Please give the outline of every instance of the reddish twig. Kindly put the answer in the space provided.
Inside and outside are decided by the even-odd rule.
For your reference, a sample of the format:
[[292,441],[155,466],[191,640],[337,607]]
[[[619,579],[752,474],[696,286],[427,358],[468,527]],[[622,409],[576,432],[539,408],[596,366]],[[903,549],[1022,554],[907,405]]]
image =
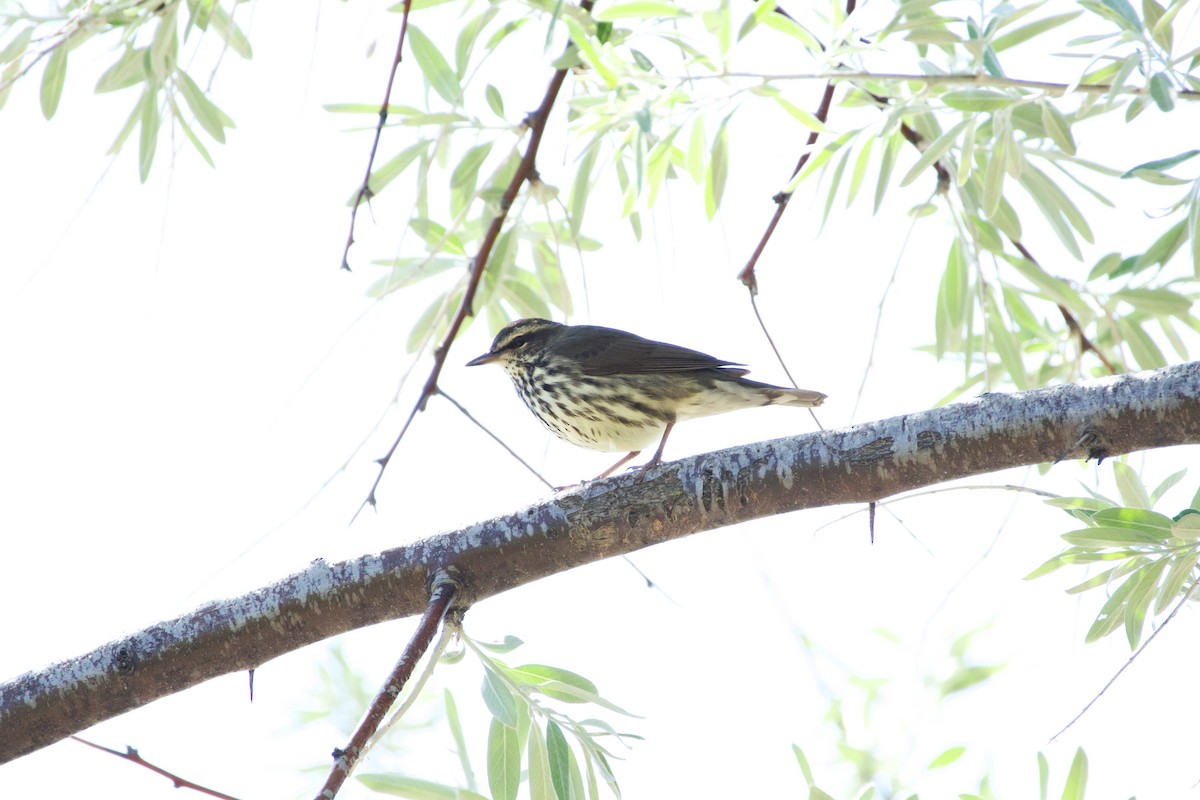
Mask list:
[[[434,364],[420,395],[401,431],[386,454],[376,461],[381,468],[366,498],[356,514],[368,505],[374,507],[376,503],[376,491],[389,462],[417,413],[424,410],[430,397],[438,392],[438,380],[450,348],[467,317],[473,315],[473,302],[493,247],[501,232],[509,210],[524,182],[538,180],[535,163],[546,123],[568,71],[564,68],[556,71],[548,86],[541,105],[526,117],[525,123],[531,135],[525,152],[498,204],[498,210],[480,245],[460,304],[441,343],[434,352]],[[595,0],[582,0],[579,7],[590,12]]]
[[[780,221],[791,197],[790,192],[780,192],[772,198],[776,204],[776,210],[746,265],[738,276],[738,280],[746,286],[752,296],[757,294],[757,280],[755,274],[756,265],[776,227]],[[820,122],[826,123],[833,96],[835,85],[833,81],[829,81],[826,85],[821,101],[815,116]],[[805,146],[806,150],[800,157],[792,173],[792,177],[798,174],[811,157],[811,147],[817,140],[819,133],[813,129],[809,135]],[[848,6],[853,6],[855,0],[850,0]]]
[[353,770],[370,738],[378,728],[415,669],[417,663],[428,648],[448,611],[458,591],[458,583],[440,571],[434,581],[428,603],[415,631],[390,675],[369,707],[362,721],[345,749],[338,748],[334,750],[335,763],[321,791],[316,800],[332,800]]
[[[1075,316],[1063,304],[1055,304],[1063,317],[1070,333],[1078,339],[1081,353],[1092,352],[1103,364],[1110,374],[1118,374],[1119,372],[1106,356],[1087,336]],[[1023,257],[1040,268],[1040,263],[1021,242],[1010,238],[1010,242]]]
[[182,778],[143,759],[134,748],[127,746],[125,752],[118,751],[92,742],[77,736],[71,736],[70,738],[80,743],[129,761],[167,778],[172,781],[175,788],[188,788],[224,800],[239,800],[235,797],[203,786]]
[[388,114],[388,109],[395,78],[402,59],[402,55],[412,0],[405,0],[401,27],[396,50],[386,86],[385,95],[379,110],[379,118],[375,128],[373,141],[369,153],[368,161],[363,180],[355,195],[351,212],[348,236],[344,248],[341,269],[349,271],[348,252],[353,244],[357,213],[361,204],[372,199],[369,181],[381,136]]
[[[791,197],[791,193],[781,191],[773,199],[777,206],[776,210],[746,265],[738,276],[738,280],[747,287],[752,297],[757,293],[757,282],[755,274],[756,265],[781,218]],[[822,98],[815,116],[823,125],[827,120],[835,86],[831,79],[826,85]],[[820,135],[815,130],[810,132],[805,147],[805,151],[800,157],[792,173],[792,178],[798,174],[811,157],[810,149]],[[847,0],[846,7],[847,17],[855,10],[857,0]],[[790,19],[790,15],[777,8],[777,12]]]

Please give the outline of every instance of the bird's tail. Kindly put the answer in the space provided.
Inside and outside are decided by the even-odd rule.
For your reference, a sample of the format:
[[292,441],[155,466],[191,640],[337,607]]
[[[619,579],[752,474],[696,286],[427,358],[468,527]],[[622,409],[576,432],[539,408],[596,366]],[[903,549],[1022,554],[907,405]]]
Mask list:
[[820,406],[828,396],[823,393],[811,390],[799,389],[775,388],[769,404],[788,405],[802,407],[813,407]]

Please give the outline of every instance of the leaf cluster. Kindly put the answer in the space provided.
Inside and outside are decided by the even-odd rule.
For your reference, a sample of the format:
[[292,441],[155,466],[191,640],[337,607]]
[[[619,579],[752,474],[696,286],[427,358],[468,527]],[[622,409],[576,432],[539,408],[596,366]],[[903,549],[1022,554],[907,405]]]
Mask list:
[[1069,565],[1112,565],[1066,590],[1071,595],[1103,587],[1108,596],[1085,638],[1090,643],[1123,627],[1131,649],[1138,648],[1146,622],[1193,595],[1198,578],[1197,563],[1200,558],[1200,489],[1196,493],[1189,506],[1170,516],[1151,510],[1164,494],[1185,476],[1186,470],[1177,471],[1148,493],[1137,474],[1127,464],[1118,461],[1113,464],[1121,504],[1089,490],[1088,497],[1056,498],[1045,502],[1062,509],[1086,526],[1061,535],[1070,546],[1034,570],[1026,579],[1038,578]]

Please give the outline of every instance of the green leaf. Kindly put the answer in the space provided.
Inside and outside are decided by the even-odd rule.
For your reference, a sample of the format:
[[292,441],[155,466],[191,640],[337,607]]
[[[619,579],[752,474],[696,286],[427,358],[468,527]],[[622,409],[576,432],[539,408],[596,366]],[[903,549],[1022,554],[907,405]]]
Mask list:
[[157,100],[157,94],[147,86],[141,106],[139,121],[140,128],[139,137],[139,176],[142,183],[147,180],[153,162],[161,120]]
[[1160,111],[1168,112],[1174,109],[1174,94],[1169,77],[1164,73],[1160,72],[1153,75],[1149,82],[1149,93]]
[[1122,495],[1127,489],[1131,496],[1124,499],[1133,507],[1119,507],[1102,509],[1094,513],[1090,518],[1099,526],[1121,527],[1140,531],[1153,537],[1162,538],[1169,536],[1174,521],[1166,515],[1150,510],[1150,500],[1146,495],[1137,474],[1123,462],[1113,461],[1114,465],[1119,465],[1130,473],[1130,477],[1123,479],[1131,484],[1126,489],[1122,489]]
[[991,46],[995,51],[999,52],[1017,45],[1036,37],[1079,16],[1083,11],[1073,11],[1048,17],[1027,24],[994,39]]
[[822,134],[828,130],[827,126],[814,114],[796,105],[780,95],[776,94],[773,97],[778,105],[801,124],[808,129]]
[[811,53],[820,53],[824,49],[815,36],[791,17],[775,13],[767,13],[761,18],[761,22],[767,26],[785,34],[798,41],[807,50]]
[[446,716],[455,744],[455,749],[458,756],[465,780],[470,790],[475,791],[475,777],[471,765],[465,736],[461,724],[457,708],[453,695],[449,689],[443,689],[443,701],[446,711]]
[[[1114,476],[1121,498],[1125,505],[1137,509],[1150,509],[1152,504],[1137,472],[1121,460],[1112,461]],[[1167,525],[1169,529],[1169,520]]]
[[686,13],[674,3],[649,0],[636,0],[634,1],[607,5],[600,11],[592,15],[598,21],[613,22],[624,19],[636,19],[671,18]]
[[917,176],[939,159],[953,146],[958,137],[967,126],[967,121],[963,120],[932,142],[921,155],[916,163],[902,179],[899,185],[904,187],[915,180]]
[[1021,101],[1021,98],[985,89],[968,89],[946,92],[940,96],[943,103],[953,109],[970,112],[989,112],[1009,107]]
[[1109,526],[1087,528],[1067,533],[1062,535],[1063,540],[1073,545],[1096,548],[1101,547],[1126,547],[1132,545],[1154,545],[1160,542],[1159,538],[1143,531],[1121,527]]
[[1086,219],[1066,194],[1042,172],[1029,164],[1022,170],[1019,180],[1033,199],[1064,246],[1077,259],[1082,259],[1082,254],[1073,234],[1064,221],[1077,231],[1084,240],[1090,243],[1094,238]]
[[703,114],[697,114],[694,118],[690,133],[686,161],[686,169],[696,184],[701,185],[705,179],[705,159],[707,151],[704,123],[704,118]]
[[412,53],[428,83],[442,99],[456,107],[462,104],[462,88],[456,75],[433,42],[417,27],[410,25],[407,32],[408,40]]
[[149,49],[149,64],[150,72],[161,81],[175,71],[178,48],[178,30],[177,19],[179,3],[168,4],[158,20],[154,36]]
[[530,800],[556,800],[556,791],[552,780],[548,754],[545,743],[535,725],[531,731],[528,741],[528,780]]
[[1132,288],[1119,290],[1112,295],[1113,298],[1123,300],[1139,310],[1152,315],[1174,315],[1186,318],[1192,307],[1192,302],[1191,298],[1177,294],[1169,289]]
[[1069,771],[1062,795],[1062,800],[1084,800],[1088,773],[1088,765],[1086,756],[1082,748],[1078,748]]
[[1134,270],[1139,271],[1153,265],[1165,265],[1181,247],[1187,236],[1187,220],[1181,220],[1162,235],[1138,258]]
[[590,195],[590,178],[599,150],[599,144],[592,144],[584,153],[580,161],[572,186],[570,197],[570,210],[569,221],[572,235],[578,236],[581,228],[588,199]]
[[1147,609],[1151,601],[1156,597],[1159,579],[1169,560],[1165,558],[1159,558],[1132,574],[1126,582],[1136,582],[1126,603],[1124,621],[1127,637],[1131,650],[1136,649],[1141,639]]
[[1196,179],[1188,196],[1187,215],[1185,221],[1187,233],[1191,244],[1191,253],[1194,277],[1200,280],[1200,179]]
[[480,169],[491,151],[494,141],[487,141],[482,144],[470,148],[464,155],[453,171],[450,179],[451,199],[451,213],[456,217],[467,205],[474,195]]
[[904,141],[902,135],[896,132],[889,137],[881,162],[874,199],[873,212],[877,214],[890,183],[890,177],[896,162],[897,156]]
[[54,116],[60,101],[65,81],[65,76],[67,65],[67,44],[64,39],[52,51],[46,65],[43,75],[40,91],[40,102],[43,115],[48,120]]
[[13,61],[19,61],[24,54],[30,42],[37,26],[29,25],[18,32],[0,52],[0,64],[7,64]]
[[990,341],[1001,362],[1015,386],[1022,390],[1028,388],[1028,381],[1021,354],[1019,341],[1014,333],[1008,328],[993,299],[989,295],[988,300],[987,327]]
[[1196,579],[1194,575],[1197,562],[1200,558],[1200,553],[1193,552],[1172,558],[1170,568],[1159,590],[1158,596],[1154,611],[1155,615],[1161,613],[1170,605],[1178,601],[1183,593],[1185,584],[1190,588]]
[[1125,605],[1135,584],[1132,580],[1126,580],[1110,595],[1085,637],[1085,643],[1092,643],[1102,638],[1124,622]]
[[1070,125],[1066,118],[1053,104],[1047,102],[1042,105],[1042,123],[1053,142],[1065,153],[1072,156],[1076,154],[1076,144],[1070,129]]
[[488,743],[487,763],[489,788],[494,800],[515,800],[519,790],[521,775],[521,747],[520,738],[516,729],[505,725],[493,717],[490,725]]
[[956,352],[962,349],[962,330],[970,305],[969,289],[970,285],[968,265],[961,241],[953,238],[938,293],[936,317],[935,350],[939,359],[948,351]]
[[986,216],[995,221],[995,216],[1003,199],[1002,195],[1005,172],[1005,165],[1007,161],[1007,149],[1012,146],[1007,129],[1003,134],[999,130],[993,145],[992,151],[987,159],[984,173],[983,188],[982,208]]
[[482,648],[496,653],[503,654],[511,652],[524,644],[523,640],[513,635],[506,635],[502,641],[498,642],[488,642],[471,639],[475,644]]
[[489,83],[485,89],[485,96],[489,107],[496,116],[504,118],[504,106],[503,99],[498,89],[493,85]]
[[955,762],[966,752],[966,747],[962,746],[956,746],[947,749],[932,760],[926,769],[931,770],[946,766]]
[[722,122],[714,140],[711,152],[709,167],[706,175],[705,190],[705,207],[707,218],[711,221],[719,207],[724,190],[728,172],[729,151],[726,122]]
[[1071,564],[1092,563],[1124,559],[1137,554],[1133,551],[1124,550],[1096,552],[1084,547],[1074,547],[1048,560],[1022,579],[1031,580],[1042,577],[1060,568]]
[[1039,265],[1022,257],[1009,257],[1004,260],[1013,266],[1028,280],[1050,300],[1067,307],[1080,316],[1089,316],[1092,312],[1086,303],[1074,288],[1064,281],[1046,273],[1044,269]]
[[803,775],[807,784],[810,788],[814,786],[814,781],[810,765],[806,757],[802,751],[797,745],[793,744],[792,748]]
[[100,93],[114,91],[132,86],[145,81],[147,74],[145,68],[145,50],[127,47],[120,58],[101,76],[96,85],[95,92]]
[[1127,315],[1116,319],[1116,327],[1121,337],[1128,346],[1133,358],[1142,369],[1156,369],[1166,366],[1166,360],[1161,350],[1140,324],[1133,322]]
[[515,729],[518,721],[517,700],[502,679],[491,669],[485,669],[482,691],[485,704],[495,719],[507,726]]
[[561,800],[566,800],[571,797],[570,754],[570,749],[565,737],[557,723],[553,720],[547,720],[546,743],[550,777],[556,796]]
[[1123,259],[1119,253],[1114,252],[1107,254],[1097,261],[1095,265],[1089,273],[1087,280],[1091,281],[1101,277],[1111,275],[1122,263]]
[[460,81],[464,78],[470,61],[470,57],[478,37],[483,28],[493,19],[499,11],[498,7],[493,6],[461,26],[456,42],[455,54],[456,60],[456,74]]
[[233,20],[223,6],[214,2],[209,19],[209,28],[215,30],[230,48],[243,58],[250,60],[253,55],[251,46],[243,31]]
[[377,793],[407,798],[411,800],[466,800],[479,797],[479,795],[461,790],[456,787],[435,782],[392,773],[370,773],[355,776],[365,787]]
[[1101,0],[1102,4],[1113,11],[1128,24],[1128,29],[1132,31],[1140,31],[1142,27],[1141,21],[1136,12],[1127,0]]
[[[373,172],[370,177],[368,183],[370,196],[376,196],[391,182],[398,177],[418,158],[427,153],[428,141],[419,141],[394,156]],[[347,205],[352,205],[357,197],[357,192],[348,200]]]
[[1049,766],[1048,761],[1043,753],[1039,751],[1037,755],[1039,778],[1039,796],[1040,800],[1047,800],[1049,773]]
[[[569,685],[593,694],[598,693],[598,689],[593,682],[582,676],[568,670],[541,664],[528,664],[509,669],[508,673],[512,679],[518,682],[534,686],[540,686],[552,682]],[[576,696],[571,695],[564,695],[555,699],[577,702]],[[554,695],[547,693],[550,697]]]
[[223,111],[210,101],[193,79],[182,70],[177,70],[174,76],[175,85],[199,124],[214,140],[221,143],[225,142],[225,128],[234,128],[234,123]]
[[862,137],[863,141],[855,162],[847,194],[846,206],[849,207],[856,197],[866,173],[870,160],[870,155],[876,138],[870,137]]

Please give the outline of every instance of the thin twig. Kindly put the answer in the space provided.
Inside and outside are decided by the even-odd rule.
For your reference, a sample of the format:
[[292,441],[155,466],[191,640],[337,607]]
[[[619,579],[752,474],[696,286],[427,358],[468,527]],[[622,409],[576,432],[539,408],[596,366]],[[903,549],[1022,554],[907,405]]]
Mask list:
[[362,721],[345,749],[337,748],[334,752],[335,763],[322,789],[317,796],[317,800],[332,800],[358,763],[370,738],[375,732],[412,674],[419,660],[429,647],[459,588],[457,583],[443,572],[439,572],[434,581],[429,601],[414,633],[389,676],[367,710]]
[[[772,74],[749,72],[725,71],[693,76],[662,75],[654,76],[665,81],[726,80],[731,78],[746,79],[769,83],[779,81],[811,81],[822,80],[831,82],[868,81],[912,82],[929,86],[980,86],[992,88],[1009,88],[1043,92],[1048,95],[1058,97],[1078,93],[1094,95],[1103,95],[1113,91],[1113,85],[1102,83],[1062,83],[994,77],[986,74],[966,73],[932,74],[832,70],[812,73],[784,73]],[[1192,101],[1200,100],[1200,90],[1176,90],[1173,96],[1177,99]],[[1122,95],[1149,96],[1149,90],[1147,86],[1142,88],[1121,86],[1117,92]]]
[[540,481],[550,489],[555,489],[554,485],[547,480],[500,438],[477,419],[463,406],[455,400],[439,387],[437,393],[448,401],[463,415],[498,444]]
[[141,757],[136,749],[127,746],[125,752],[118,751],[92,742],[77,736],[71,736],[70,738],[80,743],[134,763],[171,780],[175,788],[188,788],[224,800],[238,800],[238,798],[198,784],[180,777],[145,760]]
[[386,86],[385,95],[379,109],[379,118],[375,128],[373,141],[369,153],[368,161],[363,180],[355,195],[351,211],[348,235],[344,248],[341,269],[349,271],[348,256],[349,251],[354,242],[355,227],[358,210],[362,203],[371,199],[369,183],[382,132],[387,119],[391,94],[402,56],[403,47],[406,35],[412,0],[405,0],[401,28],[395,53]]
[[[1081,353],[1093,352],[1109,372],[1114,375],[1119,372],[1100,349],[1087,337],[1078,321],[1068,309],[1061,304],[1056,304],[1071,334],[1078,338]],[[1041,264],[1021,242],[1009,237],[1010,242],[1024,258],[1040,268]]]
[[[525,152],[497,206],[497,211],[474,259],[466,287],[458,308],[441,343],[434,352],[434,363],[423,389],[401,431],[386,454],[377,461],[380,469],[365,500],[354,516],[368,505],[375,506],[377,489],[388,464],[417,413],[424,410],[429,400],[438,390],[438,380],[449,351],[467,317],[474,315],[473,302],[494,245],[500,234],[510,209],[524,183],[539,180],[535,165],[545,126],[568,71],[565,67],[555,72],[538,109],[527,116],[525,123],[531,135]],[[582,0],[580,7],[589,13],[595,0]]]
[[1163,623],[1156,628],[1145,641],[1130,657],[1103,687],[1070,722],[1048,740],[1053,742],[1077,722],[1100,698],[1115,682],[1120,676],[1141,654],[1150,644],[1153,640],[1176,615],[1186,602],[1190,600],[1200,583],[1200,579],[1194,581],[1188,591],[1174,607]]

